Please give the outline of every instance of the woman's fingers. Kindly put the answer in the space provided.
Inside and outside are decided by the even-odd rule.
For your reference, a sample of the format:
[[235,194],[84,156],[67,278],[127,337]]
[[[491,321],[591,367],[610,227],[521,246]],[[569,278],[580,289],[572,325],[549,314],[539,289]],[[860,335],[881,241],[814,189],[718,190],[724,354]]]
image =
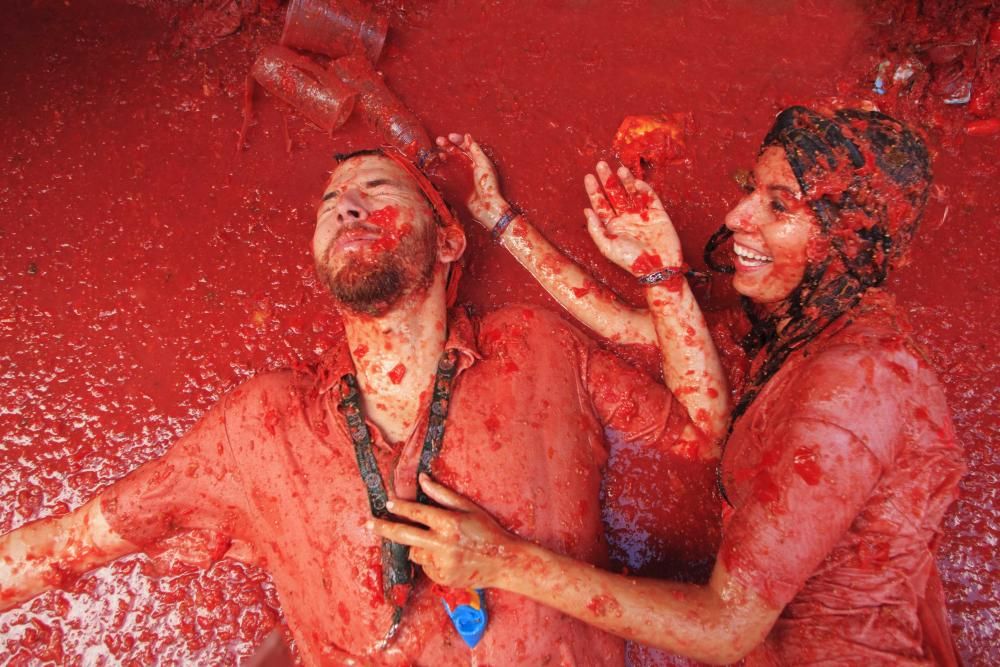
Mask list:
[[441,548],[443,545],[433,532],[413,526],[375,518],[373,525],[374,532],[383,538],[399,544],[431,550]]
[[477,166],[489,168],[492,172],[493,166],[492,162],[478,143],[474,140],[470,134],[449,133],[446,137],[441,136],[437,137],[436,142],[438,146],[446,150],[452,150],[457,149],[466,154]]
[[632,211],[634,206],[628,193],[623,186],[622,182],[612,171],[609,165],[606,162],[602,161],[596,164],[596,172],[604,191],[612,206],[619,213]]
[[409,553],[409,560],[414,563],[423,566],[425,566],[431,558],[431,553],[424,549],[411,546],[411,549]]
[[637,191],[637,181],[629,169],[624,166],[620,166],[617,172],[618,177],[628,195],[633,198]]
[[615,209],[605,196],[603,191],[596,177],[591,174],[586,174],[584,181],[585,189],[590,200],[592,211],[599,217],[601,221],[607,221],[616,215]]
[[444,137],[438,137],[436,141],[439,146],[447,152],[459,152],[465,156],[471,161],[476,177],[477,190],[484,190],[491,186],[496,188],[497,180],[495,169],[491,160],[478,143],[468,134],[451,133]]
[[395,515],[443,532],[448,532],[452,530],[454,525],[454,518],[451,511],[434,507],[411,501],[396,499],[386,503],[387,509]]
[[460,152],[456,146],[447,138],[443,136],[438,136],[435,141],[438,149],[438,155],[446,158]]
[[492,162],[477,142],[473,141],[469,135],[465,135],[469,140],[467,149],[470,156],[476,166],[486,171],[492,176],[494,176],[494,167]]
[[665,212],[663,205],[657,194],[649,184],[641,180],[635,180],[634,185],[636,192],[644,195],[646,200],[646,205],[649,210],[656,210]]
[[446,150],[451,151],[457,150],[471,157],[470,152],[470,145],[474,143],[470,134],[450,133],[448,135],[437,137],[436,142],[438,146]]
[[477,505],[466,498],[447,487],[438,483],[434,480],[427,473],[422,473],[419,478],[419,482],[422,489],[431,499],[445,507],[457,510],[466,511],[474,511],[480,509]]
[[611,178],[612,174],[610,167],[604,160],[597,162],[595,169],[596,174],[602,184],[603,184]]
[[604,224],[597,214],[591,209],[585,209],[584,214],[586,219],[588,232],[600,251],[606,256],[611,245]]
[[496,180],[495,170],[492,161],[478,143],[468,134],[450,133],[447,138],[439,137],[437,141],[438,145],[447,150],[460,152],[470,159],[476,172],[481,176],[485,175],[490,182]]
[[464,140],[463,135],[455,133],[451,133],[446,136],[438,136],[435,141],[441,153],[448,155],[454,155],[459,154],[467,158],[472,162],[472,157],[469,153],[463,146]]

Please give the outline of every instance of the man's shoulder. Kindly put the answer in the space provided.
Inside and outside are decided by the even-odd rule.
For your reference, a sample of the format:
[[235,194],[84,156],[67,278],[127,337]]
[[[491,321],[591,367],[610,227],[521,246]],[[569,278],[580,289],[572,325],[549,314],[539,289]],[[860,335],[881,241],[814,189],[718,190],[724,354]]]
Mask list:
[[257,373],[234,388],[224,398],[227,409],[231,410],[242,406],[263,405],[274,406],[301,396],[315,383],[315,374],[309,369],[282,369]]
[[480,352],[486,358],[517,348],[540,353],[547,349],[558,349],[568,354],[574,349],[581,349],[590,343],[581,330],[559,314],[543,307],[523,304],[502,307],[478,318],[476,324],[477,340]]
[[546,334],[568,334],[574,336],[583,336],[582,331],[575,325],[560,314],[547,308],[529,304],[514,304],[502,307],[478,318],[478,328],[481,333],[490,329],[501,330],[509,336],[522,337]]

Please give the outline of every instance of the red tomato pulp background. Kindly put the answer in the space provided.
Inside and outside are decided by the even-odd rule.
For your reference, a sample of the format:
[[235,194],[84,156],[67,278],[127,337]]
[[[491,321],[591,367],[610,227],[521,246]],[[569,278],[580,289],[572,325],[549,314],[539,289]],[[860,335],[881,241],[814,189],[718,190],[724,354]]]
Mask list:
[[[257,371],[311,361],[340,334],[338,321],[313,274],[309,246],[314,214],[334,154],[380,143],[356,115],[331,136],[318,131],[284,105],[258,92],[245,147],[237,151],[245,77],[257,53],[279,36],[284,9],[273,2],[190,3],[165,0],[12,0],[3,4],[0,38],[0,352],[0,532],[73,508],[163,450],[224,392]],[[987,3],[946,3],[919,17],[906,2],[800,1],[599,2],[595,0],[379,3],[389,16],[390,33],[378,69],[432,133],[471,131],[494,155],[508,194],[547,236],[630,301],[640,297],[634,283],[599,255],[584,232],[582,178],[598,159],[613,159],[610,143],[622,118],[630,114],[690,113],[685,161],[659,174],[660,189],[692,262],[740,194],[732,174],[750,165],[774,114],[788,104],[851,104],[868,99],[922,127],[934,151],[935,190],[909,265],[889,280],[944,382],[970,469],[945,528],[939,554],[956,639],[969,665],[997,663],[996,490],[1000,464],[991,444],[997,437],[1000,376],[994,327],[1000,306],[1000,266],[991,247],[997,230],[998,134],[964,132],[968,122],[988,123],[1000,111],[988,68],[998,11]],[[0,663],[99,664],[103,656],[127,664],[227,664],[250,653],[281,616],[266,574],[227,560],[200,572],[158,576],[148,558],[134,555],[83,577],[69,591],[49,593],[0,616]],[[870,91],[879,63],[887,53],[971,39],[978,69],[975,108],[948,106],[927,91],[880,97]],[[460,300],[481,312],[512,301],[554,305],[515,263],[464,215],[471,244]],[[703,296],[710,307],[726,303],[726,291],[717,286]],[[649,354],[624,351],[653,368]],[[454,197],[465,188],[456,183],[445,188]]]

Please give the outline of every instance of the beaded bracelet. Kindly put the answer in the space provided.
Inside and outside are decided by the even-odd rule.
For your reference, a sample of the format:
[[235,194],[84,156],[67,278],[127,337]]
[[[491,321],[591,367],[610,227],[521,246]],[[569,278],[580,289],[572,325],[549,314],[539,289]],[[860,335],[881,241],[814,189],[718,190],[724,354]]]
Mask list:
[[494,241],[499,241],[506,229],[514,219],[520,215],[520,212],[512,207],[508,207],[491,230],[492,237]]
[[672,280],[678,277],[684,277],[691,273],[690,268],[686,263],[676,267],[666,267],[661,269],[639,277],[638,282],[644,286],[650,286]]

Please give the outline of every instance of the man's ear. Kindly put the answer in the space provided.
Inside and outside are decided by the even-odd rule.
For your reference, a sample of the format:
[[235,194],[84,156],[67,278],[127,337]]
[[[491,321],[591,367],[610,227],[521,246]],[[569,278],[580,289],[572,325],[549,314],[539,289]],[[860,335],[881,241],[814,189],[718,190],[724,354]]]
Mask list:
[[447,226],[438,228],[437,241],[437,258],[439,262],[447,264],[457,261],[464,253],[466,246],[466,237],[462,229],[454,225]]

